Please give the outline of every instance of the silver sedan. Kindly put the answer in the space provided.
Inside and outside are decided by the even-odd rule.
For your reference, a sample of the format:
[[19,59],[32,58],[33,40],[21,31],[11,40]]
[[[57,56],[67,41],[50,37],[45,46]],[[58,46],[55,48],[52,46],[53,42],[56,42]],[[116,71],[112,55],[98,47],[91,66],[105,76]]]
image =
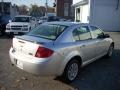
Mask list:
[[27,34],[23,36],[18,36],[14,38],[13,39],[13,44],[9,52],[12,64],[23,70],[28,72],[31,73],[39,75],[48,75],[61,76],[66,80],[71,82],[72,81],[78,76],[81,66],[82,67],[98,59],[103,56],[109,57],[113,55],[112,54],[114,47],[114,43],[113,41],[108,34],[104,34],[104,32],[99,28],[95,26],[88,24],[77,23],[67,22],[48,22],[50,23],[45,23],[40,25]]

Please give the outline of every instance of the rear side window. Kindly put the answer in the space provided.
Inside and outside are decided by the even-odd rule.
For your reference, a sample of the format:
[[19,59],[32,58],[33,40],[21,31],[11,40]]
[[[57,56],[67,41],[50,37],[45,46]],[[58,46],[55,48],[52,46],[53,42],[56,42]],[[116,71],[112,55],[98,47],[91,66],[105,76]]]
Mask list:
[[46,39],[52,40],[56,40],[61,33],[67,28],[67,26],[57,25],[45,24],[41,24],[41,25],[34,29],[26,35],[29,35],[34,36]]
[[76,28],[73,32],[73,37],[75,41],[79,41],[80,39],[78,34],[78,30]]
[[94,26],[90,26],[92,34],[93,34],[93,37],[94,39],[99,37],[99,36],[104,34],[103,31],[98,28]]
[[87,26],[84,26],[80,27],[74,30],[73,32],[73,36],[76,41],[78,41],[78,39],[81,40],[87,40],[92,38],[91,35],[89,28]]

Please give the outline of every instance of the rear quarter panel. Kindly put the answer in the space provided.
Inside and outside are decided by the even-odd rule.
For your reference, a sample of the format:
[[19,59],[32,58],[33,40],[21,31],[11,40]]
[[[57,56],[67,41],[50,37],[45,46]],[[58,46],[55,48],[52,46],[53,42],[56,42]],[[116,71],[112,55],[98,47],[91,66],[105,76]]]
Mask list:
[[[79,52],[79,47],[76,46],[78,45],[76,45],[72,42],[68,42],[70,43],[59,43],[54,46],[55,52],[56,52],[60,55],[58,56],[61,56],[60,60],[57,66],[59,66],[58,76],[59,75],[61,75],[64,71],[65,68],[67,64],[72,58],[76,56],[80,56],[82,59],[83,54],[82,56],[82,53]],[[58,60],[59,60],[59,59],[58,58]]]

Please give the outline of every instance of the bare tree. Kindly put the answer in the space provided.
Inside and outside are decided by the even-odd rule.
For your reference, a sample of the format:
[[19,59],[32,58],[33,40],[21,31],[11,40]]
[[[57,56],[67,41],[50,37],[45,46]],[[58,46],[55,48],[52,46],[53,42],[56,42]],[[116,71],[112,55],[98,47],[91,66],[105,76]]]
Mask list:
[[30,15],[37,17],[40,17],[45,15],[45,9],[46,11],[45,7],[41,6],[40,7],[37,5],[31,5],[30,11]]
[[26,5],[22,5],[20,6],[19,7],[19,14],[22,15],[28,15],[28,7]]

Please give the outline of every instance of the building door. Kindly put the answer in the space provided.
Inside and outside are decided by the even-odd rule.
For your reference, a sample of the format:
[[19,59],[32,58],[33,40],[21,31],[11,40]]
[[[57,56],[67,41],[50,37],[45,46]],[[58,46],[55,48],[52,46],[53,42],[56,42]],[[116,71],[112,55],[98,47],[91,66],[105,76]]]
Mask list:
[[80,22],[80,8],[76,8],[76,22]]

